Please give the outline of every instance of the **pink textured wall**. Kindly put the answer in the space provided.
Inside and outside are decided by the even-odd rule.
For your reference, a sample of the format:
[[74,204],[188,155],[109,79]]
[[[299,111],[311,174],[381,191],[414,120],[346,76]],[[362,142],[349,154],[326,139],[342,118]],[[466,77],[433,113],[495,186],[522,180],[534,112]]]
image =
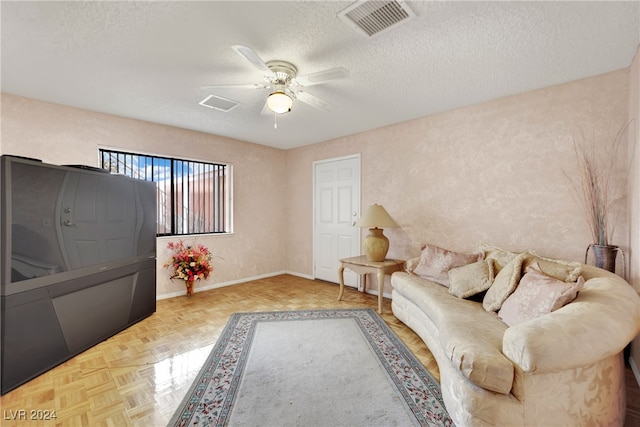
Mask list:
[[[362,208],[374,203],[382,204],[401,227],[384,231],[391,243],[389,257],[407,258],[419,255],[421,244],[428,242],[458,251],[473,251],[483,242],[517,251],[531,249],[543,255],[581,261],[591,238],[579,202],[566,175],[575,176],[577,172],[572,135],[581,129],[594,142],[606,148],[619,126],[628,119],[628,69],[468,107],[334,140],[287,151],[288,215],[288,270],[313,275],[312,244],[312,161],[358,153],[362,155]],[[626,190],[625,171],[619,170],[616,177],[622,199],[616,201],[621,213],[613,242],[627,251]]]
[[[215,272],[209,279],[195,287],[207,286],[284,271],[286,267],[285,219],[283,213],[286,157],[284,151],[263,146],[186,130],[61,106],[6,94],[1,95],[2,108],[1,153],[39,158],[46,162],[56,164],[81,164],[98,166],[98,148],[102,147],[200,160],[229,163],[233,165],[234,231],[232,235],[217,236],[205,235],[183,239],[187,242],[203,243],[217,256],[214,260]],[[184,284],[168,280],[169,272],[160,266],[169,256],[166,250],[167,241],[176,239],[160,238],[158,242],[158,296],[184,292]]]
[[[42,158],[45,162],[97,164],[97,149],[101,146],[149,153],[232,163],[234,168],[235,234],[228,236],[199,236],[195,241],[206,245],[222,258],[216,261],[217,271],[204,286],[284,271],[313,276],[312,223],[312,162],[361,152],[362,163],[362,206],[380,202],[401,226],[385,232],[391,240],[390,256],[404,258],[418,255],[421,244],[428,242],[458,251],[472,251],[484,242],[514,250],[532,249],[544,255],[581,261],[591,240],[579,202],[566,175],[577,174],[572,137],[579,129],[606,149],[617,127],[628,119],[629,70],[623,70],[419,119],[326,142],[284,151],[210,135],[75,109],[3,94],[1,153]],[[621,212],[613,242],[628,251],[627,201],[625,197],[626,173],[621,166],[617,177],[622,197],[616,202]],[[183,290],[182,284],[169,282],[166,270],[159,269],[158,294],[169,294]],[[166,260],[165,240],[159,240],[159,262]]]

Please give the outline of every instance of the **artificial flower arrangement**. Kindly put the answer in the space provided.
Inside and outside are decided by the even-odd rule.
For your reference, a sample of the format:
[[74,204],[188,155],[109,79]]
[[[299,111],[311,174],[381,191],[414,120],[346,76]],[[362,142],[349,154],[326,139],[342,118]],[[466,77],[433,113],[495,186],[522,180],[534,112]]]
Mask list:
[[173,270],[173,274],[170,279],[178,278],[185,281],[188,296],[193,295],[193,286],[195,281],[201,279],[206,279],[213,270],[211,263],[212,256],[209,250],[201,244],[190,246],[185,245],[182,240],[177,243],[169,242],[167,247],[172,251],[172,257],[162,266]]

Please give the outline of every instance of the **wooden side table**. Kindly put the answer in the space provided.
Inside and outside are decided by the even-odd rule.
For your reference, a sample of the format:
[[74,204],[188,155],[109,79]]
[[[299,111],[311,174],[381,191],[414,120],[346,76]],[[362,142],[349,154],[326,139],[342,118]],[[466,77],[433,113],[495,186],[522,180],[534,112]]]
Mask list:
[[366,292],[366,274],[371,273],[376,273],[379,285],[378,296],[378,313],[383,314],[382,303],[384,284],[384,278],[386,274],[391,274],[396,271],[400,271],[404,268],[405,260],[386,259],[380,262],[369,261],[365,255],[354,257],[341,259],[338,270],[338,274],[340,286],[338,301],[342,299],[344,291],[344,269],[346,268],[360,275],[364,275],[364,279],[363,283],[362,292]]

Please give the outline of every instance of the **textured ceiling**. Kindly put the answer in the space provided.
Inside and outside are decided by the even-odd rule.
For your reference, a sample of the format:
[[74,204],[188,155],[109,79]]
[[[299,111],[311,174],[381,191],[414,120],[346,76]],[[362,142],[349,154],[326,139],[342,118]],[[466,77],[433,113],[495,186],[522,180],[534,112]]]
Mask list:
[[[139,2],[1,2],[1,91],[70,106],[194,130],[282,148],[289,148],[348,135],[456,108],[628,67],[640,42],[640,2],[523,2],[407,1],[417,17],[372,38],[360,34],[337,17],[339,12],[354,2],[327,1]],[[278,118],[278,128],[274,129],[274,115],[260,114],[269,90],[243,89],[202,90],[203,85],[263,82],[262,74],[230,47],[236,43],[251,47],[264,60],[286,60],[296,65],[300,75],[341,66],[350,71],[350,77],[306,88],[307,92],[334,105],[329,113],[296,101],[291,112]],[[211,93],[240,102],[238,107],[226,113],[197,105]]]

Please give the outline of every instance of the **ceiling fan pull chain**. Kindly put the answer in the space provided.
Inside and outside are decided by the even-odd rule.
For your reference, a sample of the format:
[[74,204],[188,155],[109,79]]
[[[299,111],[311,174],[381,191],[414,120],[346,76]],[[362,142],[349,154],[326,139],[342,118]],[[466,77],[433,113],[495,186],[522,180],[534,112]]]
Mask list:
[[277,129],[277,113],[274,112],[274,129]]

